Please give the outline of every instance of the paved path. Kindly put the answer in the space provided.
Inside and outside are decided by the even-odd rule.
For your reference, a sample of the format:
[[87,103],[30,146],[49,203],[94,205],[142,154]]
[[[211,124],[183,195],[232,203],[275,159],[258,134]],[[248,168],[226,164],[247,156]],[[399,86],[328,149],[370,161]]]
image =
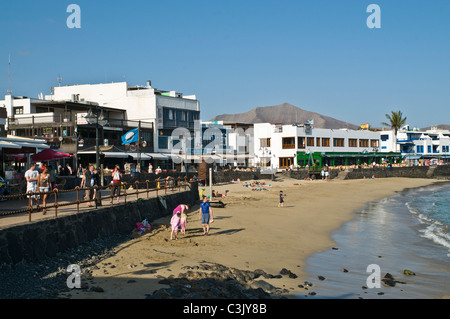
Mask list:
[[[29,212],[10,215],[0,216],[0,229],[3,227],[7,227],[19,224],[28,223],[29,221]],[[0,215],[3,213],[25,209],[28,207],[28,199],[21,200],[9,200],[0,202]],[[47,215],[43,215],[42,210],[32,212],[31,217],[31,221],[55,218],[55,208],[47,208]],[[112,205],[110,203],[110,199],[104,197],[109,196],[110,192],[107,188],[107,190],[102,190],[102,206],[98,207],[108,207],[114,205],[120,205],[125,203],[125,197],[121,195],[119,204],[115,199]],[[58,195],[58,204],[73,202],[77,200],[76,192],[66,192]],[[77,213],[77,204],[72,204],[74,205],[58,207],[57,212],[58,217]],[[148,198],[154,198],[158,195],[162,195],[175,193],[179,191],[177,187],[173,189],[168,189],[166,194],[164,189],[157,191],[149,191]],[[79,210],[81,212],[85,212],[96,209],[95,206],[91,207],[87,207],[87,203],[80,203]],[[127,193],[127,202],[133,201],[137,198],[133,190],[129,190]],[[54,196],[52,193],[47,199],[47,205],[54,205]],[[145,192],[139,194],[139,198],[147,198],[147,194],[144,189],[140,189]],[[80,190],[79,195],[80,200],[82,200],[84,192]],[[180,191],[185,191],[185,187],[182,186]],[[39,203],[42,208],[42,199]],[[90,202],[94,205],[94,201]]]

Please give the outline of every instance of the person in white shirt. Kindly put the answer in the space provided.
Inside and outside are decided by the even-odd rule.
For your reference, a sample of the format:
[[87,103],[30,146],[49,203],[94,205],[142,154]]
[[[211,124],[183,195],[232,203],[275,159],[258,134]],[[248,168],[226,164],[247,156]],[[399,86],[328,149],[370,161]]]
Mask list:
[[69,164],[66,164],[67,170],[67,175],[72,175],[72,170]]
[[[39,174],[37,170],[35,170],[36,166],[36,164],[31,162],[30,169],[25,172],[25,178],[27,182],[27,186],[26,193],[30,192],[34,193],[38,191],[37,187],[38,183]],[[38,203],[38,198],[36,198],[36,195],[31,195],[31,202],[34,198]],[[28,195],[28,198],[30,198],[30,195]]]

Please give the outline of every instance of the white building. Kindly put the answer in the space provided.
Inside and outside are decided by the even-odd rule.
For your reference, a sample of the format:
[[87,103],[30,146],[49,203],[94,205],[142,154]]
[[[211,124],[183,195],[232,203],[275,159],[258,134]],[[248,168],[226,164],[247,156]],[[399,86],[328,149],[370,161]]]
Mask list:
[[409,159],[432,158],[450,158],[450,131],[437,129],[436,127],[429,130],[423,131],[416,129],[411,130],[406,126],[397,132],[397,142],[399,150],[405,158]]
[[[296,166],[298,165],[303,166],[310,158],[319,164],[339,165],[361,164],[364,162],[370,165],[374,160],[378,163],[388,158],[399,154],[391,154],[386,151],[381,151],[380,146],[380,132],[365,130],[333,129],[327,129],[315,128],[308,124],[302,125],[281,125],[266,123],[254,124],[254,148],[255,164],[258,166],[271,166],[274,168],[287,168],[292,165]],[[298,162],[300,158],[302,162]]]
[[138,120],[149,123],[153,123],[154,131],[154,148],[155,152],[167,152],[170,148],[170,138],[172,130],[178,127],[184,127],[190,130],[194,130],[194,121],[199,119],[200,109],[199,102],[195,95],[184,95],[175,91],[162,91],[152,87],[149,80],[145,86],[130,86],[126,82],[99,84],[94,84],[76,85],[57,87],[54,88],[54,94],[46,96],[46,100],[54,100],[58,101],[65,100],[78,101],[82,103],[88,101],[97,103],[101,106],[103,106],[126,111],[125,115],[125,119],[130,120]]

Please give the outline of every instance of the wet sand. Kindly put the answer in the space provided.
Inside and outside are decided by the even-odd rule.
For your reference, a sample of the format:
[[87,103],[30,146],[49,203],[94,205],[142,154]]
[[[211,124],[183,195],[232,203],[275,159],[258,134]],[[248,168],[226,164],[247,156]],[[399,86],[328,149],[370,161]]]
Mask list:
[[[99,262],[93,272],[88,285],[101,287],[103,292],[84,290],[73,290],[69,293],[63,293],[61,297],[80,298],[144,298],[158,289],[169,287],[158,283],[161,279],[184,272],[183,267],[200,265],[204,261],[244,270],[261,269],[276,276],[284,267],[299,276],[295,279],[284,276],[280,279],[266,279],[268,283],[290,292],[284,295],[289,298],[298,298],[299,286],[307,280],[306,259],[316,252],[331,250],[336,244],[331,237],[332,232],[354,217],[353,212],[364,207],[367,203],[390,196],[403,189],[429,185],[437,181],[430,179],[415,179],[401,178],[354,180],[307,181],[282,178],[278,181],[263,180],[267,185],[272,184],[264,191],[252,191],[252,187],[244,187],[242,182],[238,184],[223,184],[212,187],[220,193],[229,190],[228,197],[221,200],[228,205],[224,208],[213,208],[214,222],[211,226],[210,235],[204,236],[198,216],[198,204],[188,214],[187,235],[179,235],[179,239],[170,241],[169,216],[150,223],[155,227],[153,231],[137,237],[116,248],[114,256]],[[280,189],[286,195],[284,208],[277,208]],[[206,187],[205,194],[209,193],[210,188]]]

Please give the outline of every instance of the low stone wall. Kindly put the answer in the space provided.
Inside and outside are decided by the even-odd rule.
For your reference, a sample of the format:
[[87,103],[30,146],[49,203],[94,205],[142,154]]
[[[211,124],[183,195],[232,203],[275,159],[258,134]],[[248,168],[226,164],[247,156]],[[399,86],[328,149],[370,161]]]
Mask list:
[[434,176],[431,174],[427,174],[431,167],[423,166],[412,166],[410,167],[393,167],[389,168],[385,167],[373,168],[369,168],[353,169],[347,173],[346,179],[357,179],[370,178],[373,176],[376,178],[401,177],[416,178],[430,178]]
[[54,257],[58,253],[100,237],[106,237],[116,233],[129,234],[135,227],[136,223],[140,222],[146,218],[150,222],[161,217],[170,216],[174,208],[181,203],[194,205],[199,199],[197,183],[191,183],[191,189],[182,192],[156,198],[146,199],[119,204],[112,206],[55,218],[32,222],[25,222],[19,225],[0,228],[0,264],[13,264],[36,261],[46,257]]
[[[334,170],[330,170],[329,179],[339,178],[340,179],[359,179],[370,178],[373,176],[376,178],[401,177],[416,178],[429,178],[450,179],[450,165],[441,165],[437,166],[420,166],[398,167],[393,167],[389,168],[385,167],[351,169],[344,171]],[[283,175],[292,178],[301,180],[312,176],[307,169],[300,169],[298,170],[289,171],[287,170],[282,172]],[[321,179],[320,173],[316,178]]]

